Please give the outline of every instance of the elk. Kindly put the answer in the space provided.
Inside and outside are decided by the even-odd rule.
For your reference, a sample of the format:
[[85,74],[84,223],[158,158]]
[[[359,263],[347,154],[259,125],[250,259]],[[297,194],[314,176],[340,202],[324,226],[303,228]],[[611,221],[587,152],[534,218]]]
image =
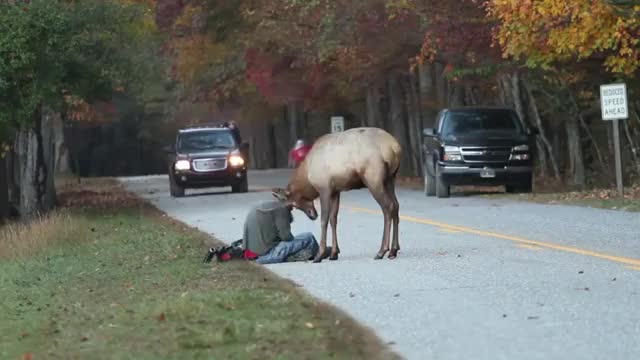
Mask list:
[[[340,202],[340,192],[367,188],[381,208],[384,215],[384,223],[381,247],[375,257],[376,260],[381,259],[389,252],[388,259],[395,259],[400,248],[398,239],[399,205],[395,192],[395,182],[401,161],[402,149],[397,140],[387,132],[379,128],[361,127],[324,135],[317,140],[304,160],[292,174],[286,188],[273,188],[273,195],[280,200],[289,204],[305,213],[313,221],[319,217],[313,201],[320,197],[321,211],[321,231],[320,250],[312,262],[317,263],[321,262],[326,249],[328,223],[331,222],[332,238],[332,247],[329,260],[337,260],[340,252],[337,237],[337,218]],[[391,224],[393,223],[393,241],[390,247]]]

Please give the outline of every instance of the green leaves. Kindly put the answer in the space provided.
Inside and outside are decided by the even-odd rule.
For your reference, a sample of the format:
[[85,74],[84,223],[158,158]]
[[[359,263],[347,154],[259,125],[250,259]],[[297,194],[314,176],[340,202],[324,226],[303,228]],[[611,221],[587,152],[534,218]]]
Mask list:
[[[31,116],[35,108],[42,103],[55,108],[62,105],[64,94],[75,94],[89,101],[107,98],[113,93],[115,88],[139,81],[151,72],[147,63],[155,44],[153,37],[154,31],[152,14],[139,3],[128,3],[118,0],[88,0],[71,2],[62,0],[33,0],[17,4],[0,3],[0,124],[12,127],[31,120]],[[140,57],[141,52],[146,58]]]

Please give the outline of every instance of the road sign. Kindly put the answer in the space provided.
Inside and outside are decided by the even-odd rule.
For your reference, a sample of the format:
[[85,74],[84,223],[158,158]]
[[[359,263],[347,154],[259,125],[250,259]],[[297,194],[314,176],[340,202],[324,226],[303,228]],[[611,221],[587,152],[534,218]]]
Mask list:
[[601,105],[602,117],[604,121],[613,121],[613,134],[615,157],[616,183],[619,196],[623,195],[622,165],[620,143],[619,120],[624,120],[628,118],[628,102],[626,88],[626,84],[623,83],[600,85]]
[[621,83],[617,84],[600,85],[602,117],[605,121],[613,120],[628,119],[628,105],[626,88],[626,84]]
[[331,132],[334,133],[339,132],[343,132],[344,130],[344,118],[341,116],[334,116],[332,117],[331,118]]

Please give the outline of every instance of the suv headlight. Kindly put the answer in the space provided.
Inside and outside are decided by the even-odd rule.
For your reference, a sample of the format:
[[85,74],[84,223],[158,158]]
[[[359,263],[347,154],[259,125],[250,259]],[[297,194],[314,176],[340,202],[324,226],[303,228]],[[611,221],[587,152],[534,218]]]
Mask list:
[[244,165],[245,163],[244,159],[240,155],[236,154],[232,154],[229,158],[229,164],[233,167],[240,167]]
[[175,169],[178,170],[189,170],[190,168],[190,162],[187,160],[180,160],[175,163]]
[[529,146],[525,144],[524,145],[520,145],[513,147],[512,151],[527,151],[529,150]]
[[444,151],[443,160],[446,161],[462,161],[462,157],[460,153],[460,148],[456,146],[444,146]]

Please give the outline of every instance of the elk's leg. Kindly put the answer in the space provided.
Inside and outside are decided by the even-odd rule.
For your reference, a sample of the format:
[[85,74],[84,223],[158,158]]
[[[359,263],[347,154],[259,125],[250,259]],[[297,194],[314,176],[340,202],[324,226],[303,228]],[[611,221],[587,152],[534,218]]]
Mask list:
[[378,187],[380,188],[375,187],[370,189],[371,192],[376,201],[378,202],[383,212],[384,216],[384,226],[380,250],[375,257],[375,260],[382,259],[389,250],[390,237],[391,217],[392,200],[391,199],[384,190],[382,186]]
[[391,198],[392,202],[391,214],[391,219],[393,223],[393,237],[391,247],[388,258],[393,259],[397,257],[397,254],[400,249],[398,235],[399,237],[399,231],[398,227],[399,223],[399,203],[396,196],[395,191],[395,179],[390,179],[386,186],[387,194]]
[[340,193],[336,192],[332,197],[331,204],[331,209],[329,218],[332,229],[332,249],[331,254],[329,260],[338,260],[338,254],[340,253],[338,245],[337,236],[337,217],[339,209],[340,203]]
[[320,263],[324,254],[326,251],[326,247],[327,229],[332,202],[333,202],[329,193],[325,192],[320,194],[321,210],[321,238],[318,252],[313,262],[316,263]]

